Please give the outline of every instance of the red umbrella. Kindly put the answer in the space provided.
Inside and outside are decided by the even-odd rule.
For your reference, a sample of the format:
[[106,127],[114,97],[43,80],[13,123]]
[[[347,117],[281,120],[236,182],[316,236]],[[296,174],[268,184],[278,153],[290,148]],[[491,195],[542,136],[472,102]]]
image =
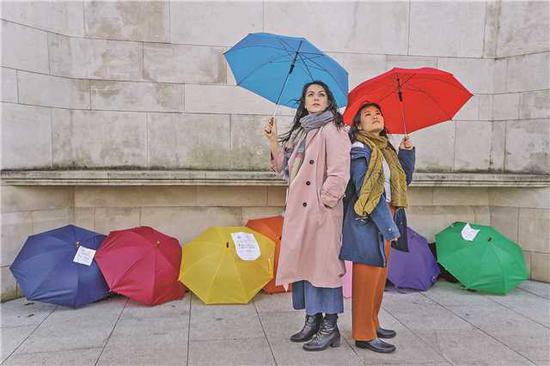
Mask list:
[[364,104],[371,102],[379,104],[383,110],[386,130],[392,134],[406,134],[440,122],[451,120],[458,111],[473,95],[450,73],[433,68],[426,67],[415,69],[395,68],[374,78],[368,80],[355,87],[348,95],[348,104],[343,116],[346,124],[351,125],[354,117]]
[[146,305],[156,305],[169,301],[182,298],[184,294],[184,286],[178,281],[181,259],[181,247],[176,239],[166,235],[150,227],[143,226],[130,229],[110,232],[95,255],[95,259],[111,291],[121,294]]
[[[264,286],[263,290],[267,293],[271,294],[276,293],[285,292],[284,286],[275,286],[275,279],[277,271],[277,267],[281,241],[283,222],[283,216],[274,216],[272,217],[268,217],[248,220],[246,226],[266,236],[275,242],[274,269],[274,278]],[[291,289],[291,284],[289,287],[289,292]]]

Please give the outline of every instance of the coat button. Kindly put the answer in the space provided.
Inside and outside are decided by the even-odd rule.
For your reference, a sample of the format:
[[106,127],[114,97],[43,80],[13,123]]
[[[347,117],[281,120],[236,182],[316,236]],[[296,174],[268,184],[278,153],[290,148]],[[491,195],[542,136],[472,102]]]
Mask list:
[[309,185],[312,183],[310,181],[306,181],[306,185],[310,186]]
[[309,163],[310,164],[314,164],[314,160],[310,160]]
[[307,203],[305,202],[304,201],[302,205],[304,206],[302,207],[305,207],[307,206]]

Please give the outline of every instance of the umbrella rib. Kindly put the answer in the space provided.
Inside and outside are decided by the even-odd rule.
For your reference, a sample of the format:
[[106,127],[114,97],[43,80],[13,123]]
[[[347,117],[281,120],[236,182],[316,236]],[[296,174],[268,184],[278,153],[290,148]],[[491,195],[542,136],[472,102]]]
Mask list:
[[449,113],[445,111],[435,99],[432,95],[420,89],[416,88],[414,88],[409,85],[408,88],[410,90],[416,91],[425,95],[431,100],[432,100],[435,105],[436,105],[438,109],[442,111],[447,118],[448,116],[448,120],[452,120],[452,118],[449,114]]
[[321,70],[326,72],[330,78],[334,81],[340,90],[342,92],[347,95],[347,91],[342,90],[338,82],[331,73],[316,62],[310,59],[309,61],[320,68]]
[[307,65],[302,57],[302,55],[298,54],[298,56],[302,62],[303,65],[306,71],[310,77],[311,81],[314,81],[313,75],[311,73],[308,67],[308,65]]

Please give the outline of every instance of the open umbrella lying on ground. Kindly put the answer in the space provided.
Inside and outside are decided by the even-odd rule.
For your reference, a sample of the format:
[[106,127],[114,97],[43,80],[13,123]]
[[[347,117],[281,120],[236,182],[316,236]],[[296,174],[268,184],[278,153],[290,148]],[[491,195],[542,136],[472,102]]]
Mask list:
[[436,241],[438,261],[467,288],[497,294],[506,294],[522,282],[528,278],[523,252],[519,246],[490,226],[467,224],[463,222],[455,222],[436,235]]
[[349,94],[347,107],[343,115],[344,121],[351,126],[354,117],[364,104],[368,102],[373,102],[380,105],[384,114],[384,122],[389,134],[406,134],[444,121],[451,120],[464,104],[471,98],[472,94],[450,73],[434,68],[425,67],[415,69],[395,68],[374,78],[365,81],[354,88]]
[[29,300],[33,300],[75,308],[98,300],[107,296],[108,287],[93,257],[94,252],[99,246],[106,236],[72,225],[68,225],[63,227],[30,236],[26,241],[10,268],[24,295]]
[[246,227],[211,227],[182,247],[182,262],[179,280],[206,304],[246,304],[273,278],[274,242],[267,237]]
[[112,231],[105,240],[96,254],[96,260],[109,286],[110,290],[146,305],[155,305],[184,297],[184,287],[178,280],[181,258],[181,247],[176,239],[166,235],[150,227],[142,226],[126,230]]
[[345,106],[347,101],[348,85],[348,72],[333,59],[321,51],[304,38],[265,33],[251,33],[241,40],[224,54],[238,85],[275,103],[294,108],[298,107],[298,103],[304,84],[316,80],[324,81],[333,93],[339,107]]
[[408,252],[401,251],[391,248],[391,253],[388,266],[388,278],[395,287],[412,289],[424,291],[428,290],[436,281],[440,271],[435,258],[431,252],[426,239],[409,227],[407,227],[408,248]]
[[[278,260],[280,249],[282,232],[283,222],[283,217],[279,215],[279,216],[268,217],[248,220],[245,226],[264,235],[273,240],[275,244],[274,265],[274,270],[273,279],[271,280],[264,286],[263,291],[270,294],[285,292],[284,286],[275,286],[275,279],[277,271]],[[289,292],[291,289],[291,285],[289,285]]]

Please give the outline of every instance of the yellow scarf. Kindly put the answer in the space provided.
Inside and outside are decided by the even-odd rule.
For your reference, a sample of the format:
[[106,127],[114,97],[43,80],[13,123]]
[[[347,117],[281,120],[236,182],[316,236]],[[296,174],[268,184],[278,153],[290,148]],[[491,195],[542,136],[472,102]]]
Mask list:
[[383,159],[385,159],[389,167],[390,173],[391,205],[397,208],[407,208],[407,191],[406,176],[395,151],[389,144],[387,137],[381,136],[360,130],[357,135],[357,140],[370,147],[371,151],[370,159],[358,198],[354,206],[354,210],[358,215],[363,217],[372,213],[384,191],[384,185],[385,179],[383,171]]

